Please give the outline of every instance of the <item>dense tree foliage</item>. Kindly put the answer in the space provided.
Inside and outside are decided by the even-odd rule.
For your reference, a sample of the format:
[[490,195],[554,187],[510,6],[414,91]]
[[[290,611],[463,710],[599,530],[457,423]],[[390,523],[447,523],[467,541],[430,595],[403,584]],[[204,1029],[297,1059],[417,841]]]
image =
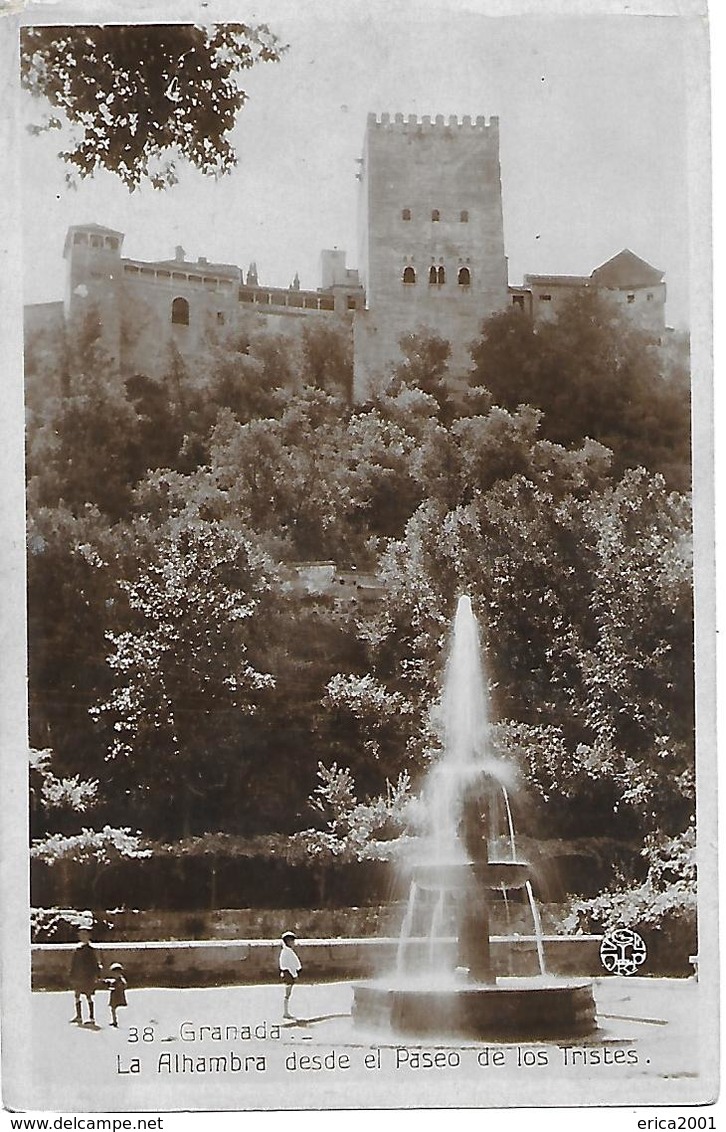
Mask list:
[[535,324],[516,308],[493,317],[485,323],[482,336],[472,349],[475,366],[472,381],[489,392],[495,403],[511,410],[524,403],[542,409],[542,436],[562,445],[571,445],[588,436],[612,449],[616,473],[641,464],[651,471],[661,472],[672,487],[686,491],[690,483],[690,430],[688,373],[681,360],[620,316],[611,302],[592,292],[574,296],[551,321]]
[[418,389],[432,397],[436,404],[436,415],[443,425],[448,425],[455,415],[450,386],[448,380],[448,364],[451,353],[450,343],[436,334],[425,333],[403,335],[399,343],[404,360],[394,369],[393,382],[394,387],[406,386]]
[[[457,593],[471,594],[483,625],[495,718],[500,718],[499,743],[546,806],[552,833],[635,836],[660,827],[676,833],[691,812],[694,788],[693,765],[692,610],[690,596],[690,514],[686,501],[643,472],[630,474],[614,487],[591,493],[552,492],[551,485],[522,475],[500,482],[474,503],[446,512],[435,502],[424,503],[409,523],[404,541],[391,543],[381,563],[387,602],[367,628],[373,672],[386,676],[380,696],[402,695],[422,724],[418,749],[438,744],[424,709],[435,697],[447,631]],[[364,694],[349,710],[365,712]]]
[[338,327],[321,320],[307,322],[303,328],[299,378],[303,385],[309,385],[344,398],[348,403],[352,399],[353,379],[353,359],[352,336],[341,333]]
[[[92,504],[115,520],[129,511],[131,487],[146,469],[146,455],[142,448],[137,414],[128,402],[113,366],[103,348],[98,320],[90,316],[58,351],[55,378],[45,399],[36,408],[27,446],[27,459],[30,497],[39,505],[53,505],[59,496],[76,515]],[[32,383],[37,387],[47,372],[47,361]]]
[[135,550],[118,525],[111,527],[108,518],[92,507],[77,517],[59,500],[54,507],[35,507],[31,498],[28,521],[28,603],[30,736],[33,747],[53,749],[62,774],[100,775],[98,744],[88,729],[89,709],[97,698],[111,691],[112,677],[105,660],[107,649],[105,634],[113,624],[117,610],[117,578],[130,571]]
[[[672,436],[674,456],[687,429],[687,399],[661,397],[661,386],[680,390],[679,363],[662,372],[652,347],[627,333],[616,349],[605,345],[613,328],[579,311],[534,336],[519,315],[494,316],[476,350],[478,386],[468,392],[447,376],[448,345],[430,334],[404,342],[404,360],[372,403],[354,408],[349,402],[350,358],[344,342],[312,333],[298,344],[255,327],[215,344],[194,365],[172,355],[162,376],[117,375],[102,356],[92,326],[54,366],[30,350],[29,365],[51,367],[29,405],[29,572],[31,728],[34,745],[53,749],[57,780],[98,781],[97,824],[141,826],[151,838],[222,832],[244,836],[295,831],[312,854],[386,854],[386,839],[404,829],[407,800],[441,741],[434,708],[456,595],[471,593],[486,641],[495,741],[533,807],[523,824],[546,836],[677,837],[687,828],[694,807],[690,505],[656,451],[660,438]],[[588,378],[625,402],[601,419],[574,390]],[[298,564],[328,561],[349,572],[318,592],[306,584]],[[550,372],[574,384],[569,397],[537,398],[545,347]],[[632,426],[653,387],[653,432]],[[368,599],[354,582],[356,571],[378,578]]]
[[248,96],[240,85],[241,74],[259,62],[278,61],[285,48],[266,25],[229,24],[208,26],[165,24],[30,27],[21,34],[21,74],[23,86],[50,105],[51,112],[35,131],[71,124],[71,145],[60,153],[76,176],[88,177],[100,168],[113,172],[132,190],[146,179],[156,188],[165,188],[177,182],[177,156],[185,159],[205,174],[219,174],[231,170],[238,160],[228,137]]
[[[104,725],[109,760],[122,765],[111,772],[117,792],[125,782],[131,807],[141,816],[148,810],[147,797],[152,794],[155,819],[169,830],[180,824],[185,834],[190,833],[193,796],[204,796],[209,811],[217,797],[244,781],[249,755],[245,749],[244,719],[256,712],[262,693],[274,683],[270,674],[258,670],[249,658],[248,628],[269,591],[271,566],[241,534],[207,524],[171,522],[150,541],[142,568],[134,579],[120,583],[128,608],[127,627],[108,634],[111,649],[107,660],[115,679],[110,698],[93,709],[93,716]],[[158,812],[163,797],[174,816]]]

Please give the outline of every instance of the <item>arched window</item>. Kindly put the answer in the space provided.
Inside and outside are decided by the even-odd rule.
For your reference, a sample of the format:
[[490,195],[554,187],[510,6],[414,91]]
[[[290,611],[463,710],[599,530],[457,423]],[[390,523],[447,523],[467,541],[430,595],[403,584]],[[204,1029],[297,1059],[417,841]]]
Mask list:
[[440,213],[438,209],[432,210],[431,218],[432,222],[440,222]]
[[402,211],[402,221],[411,221],[411,212],[410,208],[404,208]]
[[189,303],[184,297],[177,297],[172,301],[171,318],[172,324],[189,326]]
[[404,284],[416,284],[416,278],[415,269],[411,266],[405,266],[403,273],[402,280]]
[[469,286],[471,282],[471,277],[469,269],[466,267],[460,267],[458,274],[458,281],[459,285],[464,286]]
[[445,275],[445,269],[443,266],[439,266],[437,274],[437,283],[440,285],[444,284],[446,280]]
[[429,272],[429,285],[435,285],[438,280],[436,267],[432,265]]
[[469,215],[468,210],[462,210],[460,213],[460,223],[468,223],[469,219]]

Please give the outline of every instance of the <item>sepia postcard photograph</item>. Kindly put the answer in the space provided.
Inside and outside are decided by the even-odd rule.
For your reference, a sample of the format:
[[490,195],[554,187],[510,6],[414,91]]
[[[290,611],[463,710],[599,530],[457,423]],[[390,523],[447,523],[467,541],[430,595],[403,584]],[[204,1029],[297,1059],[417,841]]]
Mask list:
[[719,1070],[709,21],[704,2],[352,1],[173,2],[0,4],[3,180],[0,303],[3,374],[2,983],[3,1106],[12,1113],[146,1113],[677,1105],[683,1129],[714,1129]]

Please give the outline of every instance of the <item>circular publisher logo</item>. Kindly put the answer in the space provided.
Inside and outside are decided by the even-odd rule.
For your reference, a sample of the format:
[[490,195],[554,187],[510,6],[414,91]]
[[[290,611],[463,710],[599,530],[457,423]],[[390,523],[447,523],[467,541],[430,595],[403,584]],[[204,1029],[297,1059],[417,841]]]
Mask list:
[[604,937],[600,947],[600,958],[603,966],[610,973],[621,975],[633,975],[647,958],[647,949],[644,941],[638,933],[630,929],[621,928],[613,931]]

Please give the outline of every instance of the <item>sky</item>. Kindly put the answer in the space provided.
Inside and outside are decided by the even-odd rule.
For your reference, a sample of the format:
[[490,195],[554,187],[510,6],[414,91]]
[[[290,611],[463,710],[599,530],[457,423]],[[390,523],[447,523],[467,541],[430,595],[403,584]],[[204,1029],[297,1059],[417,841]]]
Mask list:
[[[682,20],[665,16],[491,16],[405,1],[390,7],[309,2],[302,6],[274,0],[263,0],[253,8],[237,5],[237,19],[266,21],[289,47],[281,63],[259,65],[244,76],[249,98],[232,136],[240,159],[234,173],[215,181],[183,165],[179,185],[161,193],[146,187],[131,194],[110,174],[98,174],[71,191],[64,184],[65,165],[57,159],[58,135],[25,136],[23,174],[24,301],[54,301],[63,295],[63,244],[67,225],[94,221],[125,233],[124,256],[149,260],[170,258],[180,243],[189,258],[257,265],[261,283],[286,287],[298,271],[303,288],[319,286],[319,256],[322,248],[346,248],[349,266],[357,266],[357,173],[367,112],[499,116],[505,239],[510,283],[520,283],[524,273],[586,274],[626,246],[667,274],[667,322],[680,327],[689,323],[689,257],[692,240],[688,165],[694,122],[689,113],[689,89],[707,76],[694,74]],[[27,119],[37,118],[38,106],[25,95]]]

